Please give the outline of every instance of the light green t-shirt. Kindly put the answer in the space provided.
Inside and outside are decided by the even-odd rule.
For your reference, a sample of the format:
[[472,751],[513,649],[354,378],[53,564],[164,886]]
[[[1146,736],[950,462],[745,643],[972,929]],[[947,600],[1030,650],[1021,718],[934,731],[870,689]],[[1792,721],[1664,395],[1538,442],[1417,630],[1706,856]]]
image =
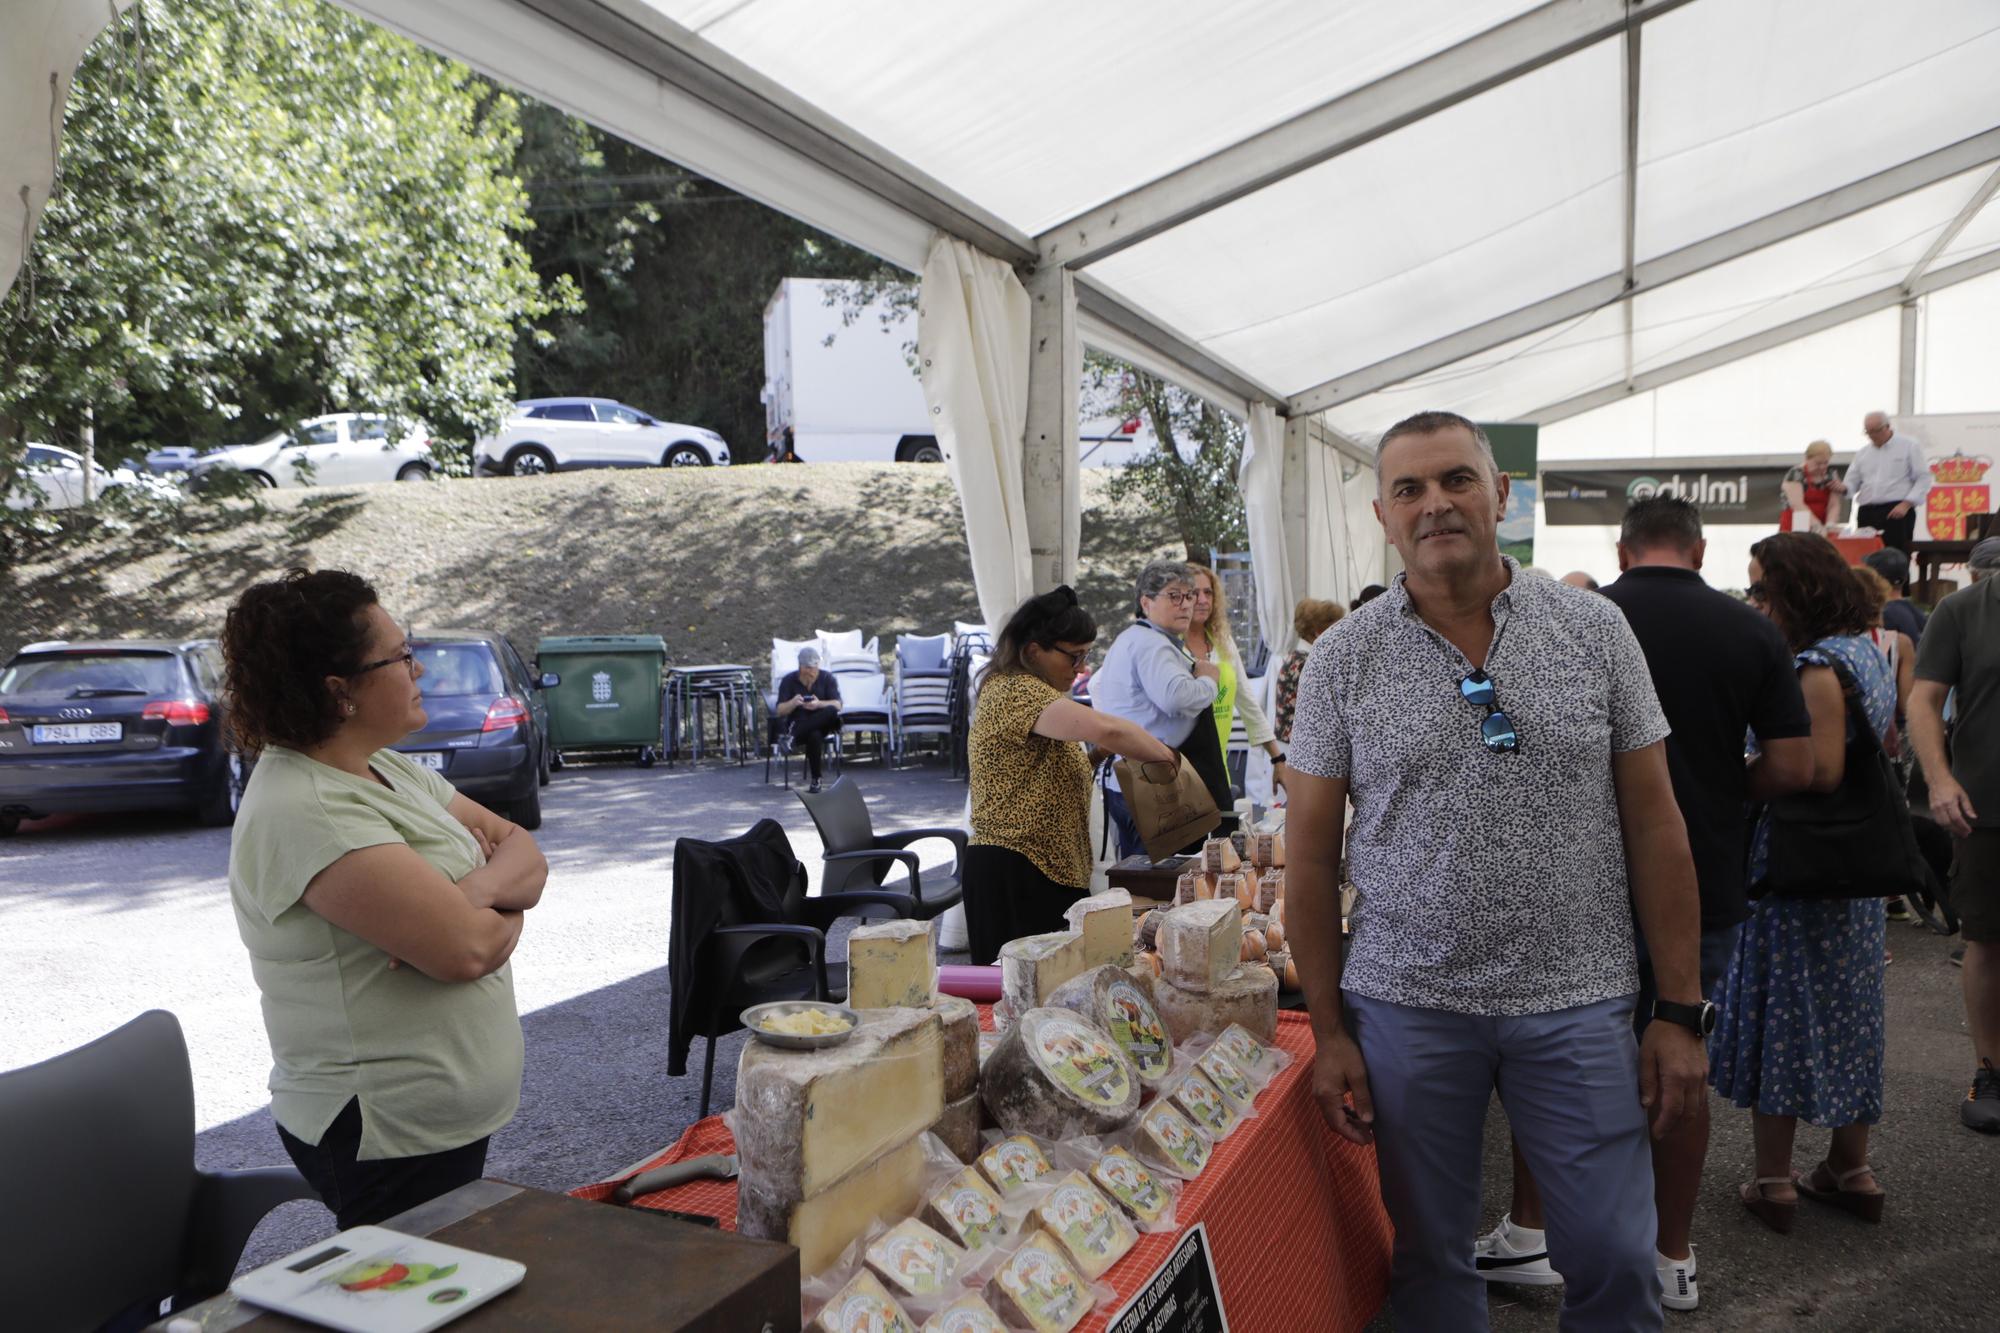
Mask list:
[[395,842],[406,843],[455,883],[482,863],[476,842],[447,809],[455,791],[443,778],[388,749],[372,755],[371,766],[389,785],[358,778],[286,748],[264,749],[244,795],[232,837],[229,884],[239,930],[250,955],[274,1060],[270,1083],[274,1119],[299,1140],[315,1145],[350,1098],[360,1098],[363,1128],[358,1158],[374,1160],[443,1151],[479,1140],[506,1124],[517,1110],[523,1073],[523,1041],[508,965],[471,983],[442,983],[407,965],[391,970],[387,953],[307,909],[301,897],[315,875],[350,851]]

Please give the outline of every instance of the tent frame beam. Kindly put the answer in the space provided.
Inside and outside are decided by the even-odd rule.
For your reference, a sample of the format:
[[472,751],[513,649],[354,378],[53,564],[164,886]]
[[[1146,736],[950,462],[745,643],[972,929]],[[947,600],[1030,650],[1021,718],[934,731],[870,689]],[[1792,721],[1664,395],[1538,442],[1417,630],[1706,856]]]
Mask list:
[[1982,133],[1636,265],[1629,288],[1621,274],[1609,275],[1325,382],[1292,396],[1288,405],[1293,414],[1327,409],[1409,380],[1512,341],[1701,272],[1935,184],[1962,172],[2000,161],[2000,127]]
[[1906,276],[1902,285],[1905,291],[1912,291],[1939,258],[2000,190],[2000,168],[1996,168],[1927,249]]
[[2000,270],[2000,249],[1929,273],[1908,290],[1900,283],[1704,352],[1641,373],[1628,382],[1609,385],[1551,403],[1533,411],[1517,414],[1517,419],[1547,425],[1625,400],[1633,395],[1655,389],[1879,312],[1907,305],[1914,298]]
[[1034,238],[1044,260],[1075,268],[1084,267],[1511,81],[1683,5],[1690,0],[1550,0],[1536,8],[1367,85],[1326,102],[1048,229]]

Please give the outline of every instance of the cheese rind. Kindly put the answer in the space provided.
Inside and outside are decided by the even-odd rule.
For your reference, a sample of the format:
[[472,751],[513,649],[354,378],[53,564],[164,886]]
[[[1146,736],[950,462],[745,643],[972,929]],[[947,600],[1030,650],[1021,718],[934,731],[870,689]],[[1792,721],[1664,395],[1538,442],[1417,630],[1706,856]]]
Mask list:
[[1016,1020],[1029,1009],[1043,1005],[1056,988],[1085,969],[1087,965],[1082,936],[1073,930],[1024,937],[1007,942],[999,951],[1004,1000]]
[[949,1289],[965,1257],[964,1251],[922,1221],[909,1217],[875,1239],[864,1251],[864,1262],[884,1283],[903,1296],[926,1301]]
[[925,1199],[922,1220],[970,1251],[1004,1241],[1012,1230],[1003,1210],[1002,1199],[977,1168],[969,1166]]
[[871,1272],[863,1270],[845,1285],[816,1316],[812,1326],[814,1333],[917,1333],[916,1326],[896,1301]]
[[1213,1140],[1170,1101],[1160,1100],[1154,1102],[1140,1118],[1138,1141],[1163,1165],[1189,1179],[1197,1178],[1207,1164],[1213,1150]]
[[1121,1147],[1114,1147],[1107,1150],[1091,1167],[1090,1176],[1093,1183],[1114,1200],[1141,1225],[1156,1227],[1165,1217],[1173,1202],[1173,1194],[1133,1154]]
[[847,1042],[814,1051],[783,1050],[754,1041],[746,1043],[739,1062],[736,1109],[732,1116],[742,1184],[781,1206],[813,1195],[893,1146],[917,1138],[944,1110],[941,1019],[931,1011],[900,1008],[861,1011],[861,1021]]
[[1138,1109],[1142,1086],[1130,1061],[1108,1036],[1067,1009],[1037,1008],[1022,1013],[991,1055],[981,1079],[981,1096],[994,1121],[1009,1134],[1027,1133],[1050,1141],[1108,1132],[1128,1122]]
[[1173,908],[1162,923],[1158,935],[1164,979],[1185,990],[1205,993],[1215,988],[1237,965],[1241,948],[1241,911],[1234,898],[1219,898]]
[[1111,1038],[1131,1063],[1142,1085],[1156,1089],[1172,1072],[1172,1046],[1167,1030],[1149,997],[1150,988],[1122,968],[1107,966],[1090,970],[1064,984],[1050,998],[1050,1006],[1067,1009],[1080,1015]]
[[1227,837],[1216,837],[1205,841],[1201,851],[1201,865],[1206,872],[1218,875],[1236,870],[1242,862],[1233,840]]
[[1000,1266],[984,1292],[990,1304],[1006,1321],[1039,1333],[1069,1333],[1089,1312],[1094,1301],[1088,1287],[1054,1238],[1043,1232],[1034,1233]]
[[932,1008],[940,1017],[942,1028],[943,1095],[947,1102],[956,1101],[976,1093],[980,1063],[978,1010],[972,1002],[957,996],[939,996]]
[[1270,967],[1252,964],[1238,968],[1220,984],[1207,993],[1196,993],[1171,984],[1163,977],[1153,988],[1154,1004],[1176,1045],[1199,1035],[1217,1033],[1235,1023],[1266,1043],[1275,1039],[1278,992],[1277,977]]
[[848,1006],[856,1009],[930,1006],[935,998],[937,975],[935,940],[929,922],[903,919],[855,926],[848,939]]
[[801,1277],[812,1277],[833,1264],[876,1218],[896,1219],[914,1212],[921,1198],[926,1162],[922,1142],[913,1138],[816,1194],[805,1199],[788,1201],[771,1197],[746,1180],[739,1180],[738,1231],[746,1237],[786,1241],[800,1250]]
[[1133,959],[1133,914],[1130,893],[1123,889],[1114,889],[1078,900],[1066,910],[1065,917],[1072,929],[1081,936],[1086,967],[1111,966],[1129,967]]
[[1264,868],[1283,868],[1286,863],[1284,836],[1280,830],[1248,834],[1247,843],[1248,858],[1253,865]]
[[976,1091],[971,1095],[949,1104],[930,1129],[960,1161],[969,1164],[976,1160],[980,1152],[980,1134],[983,1106]]
[[1008,1333],[1005,1324],[980,1295],[968,1294],[940,1310],[923,1325],[922,1333]]
[[1137,1240],[1137,1232],[1123,1211],[1108,1199],[1080,1172],[1072,1171],[1054,1180],[1047,1195],[1038,1202],[1033,1212],[1035,1223],[1059,1239],[1075,1267],[1088,1280],[1095,1281],[1130,1250]]

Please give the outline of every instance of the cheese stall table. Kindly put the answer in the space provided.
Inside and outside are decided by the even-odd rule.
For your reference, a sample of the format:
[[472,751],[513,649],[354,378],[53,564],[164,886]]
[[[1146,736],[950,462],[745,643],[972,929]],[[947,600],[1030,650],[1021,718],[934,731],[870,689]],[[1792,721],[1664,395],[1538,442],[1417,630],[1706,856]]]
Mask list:
[[[1347,1143],[1327,1128],[1311,1093],[1312,1038],[1306,1014],[1280,1012],[1275,1041],[1293,1060],[1256,1099],[1256,1115],[1219,1144],[1210,1165],[1197,1180],[1186,1183],[1178,1205],[1178,1232],[1149,1234],[1103,1278],[1119,1292],[1116,1305],[1096,1310],[1078,1326],[1079,1333],[1101,1333],[1113,1312],[1143,1287],[1189,1227],[1205,1222],[1224,1309],[1236,1333],[1360,1330],[1374,1317],[1386,1299],[1392,1229],[1381,1203],[1373,1151]],[[737,1186],[731,1181],[702,1180],[639,1197],[634,1206],[714,1216],[724,1228],[735,1228]],[[677,1143],[639,1169],[645,1170],[694,1157],[735,1152],[734,1137],[718,1115],[692,1125]],[[580,1199],[603,1200],[616,1182],[602,1182],[571,1191]],[[980,1006],[981,1027],[992,1028],[990,1008]]]

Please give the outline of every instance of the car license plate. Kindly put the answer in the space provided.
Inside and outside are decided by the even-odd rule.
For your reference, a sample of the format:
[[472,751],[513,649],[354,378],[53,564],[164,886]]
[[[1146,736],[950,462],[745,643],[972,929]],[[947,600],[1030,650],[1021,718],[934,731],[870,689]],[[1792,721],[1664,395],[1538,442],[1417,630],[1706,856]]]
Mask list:
[[438,752],[420,752],[408,754],[408,758],[419,766],[434,770],[441,771],[444,766],[445,756]]
[[122,723],[84,723],[73,724],[36,725],[31,732],[35,744],[77,744],[115,742],[122,740]]

